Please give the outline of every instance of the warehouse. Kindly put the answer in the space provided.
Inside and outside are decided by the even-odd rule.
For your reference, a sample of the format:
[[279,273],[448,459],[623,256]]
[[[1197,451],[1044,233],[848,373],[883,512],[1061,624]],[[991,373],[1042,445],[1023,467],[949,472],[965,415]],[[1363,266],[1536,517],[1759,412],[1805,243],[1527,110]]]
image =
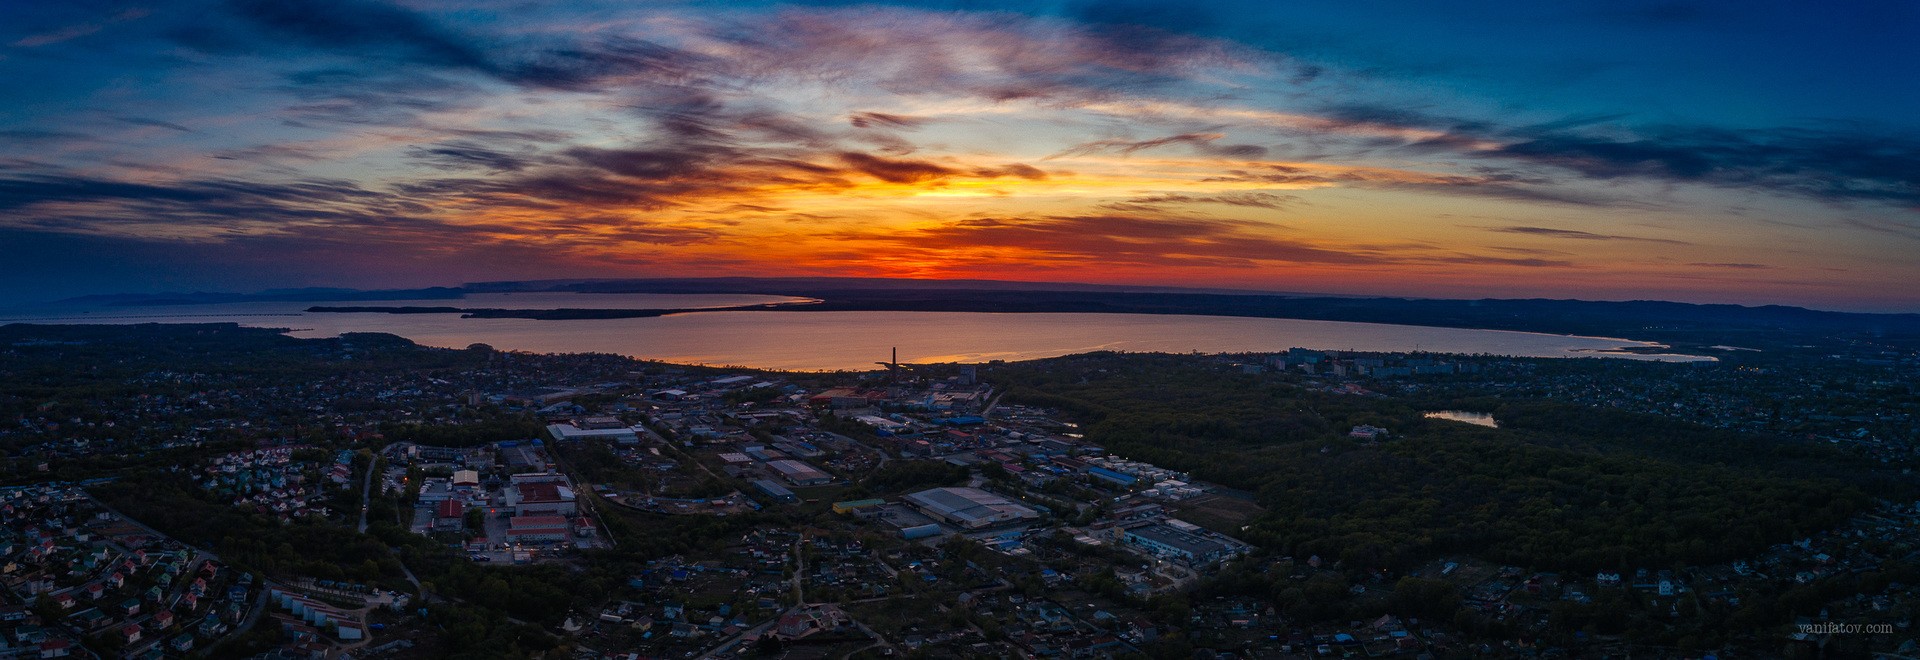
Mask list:
[[1233,553],[1233,549],[1223,543],[1196,533],[1161,524],[1151,524],[1126,530],[1123,538],[1126,542],[1145,549],[1155,555],[1179,559],[1192,564],[1209,564]]
[[789,482],[797,486],[809,486],[826,484],[832,481],[831,476],[808,464],[797,460],[774,460],[767,463],[768,467],[778,473]]
[[535,516],[516,516],[510,519],[506,536],[508,540],[518,542],[537,542],[567,540],[570,531],[567,517],[553,516],[533,515]]
[[1131,488],[1139,481],[1136,477],[1100,467],[1090,467],[1087,471],[1087,475],[1091,478],[1124,488]]
[[520,483],[513,486],[508,492],[511,505],[516,516],[543,515],[571,516],[577,512],[576,495],[571,489],[559,483],[541,482],[537,483]]
[[928,516],[968,529],[976,529],[1004,523],[1037,519],[1040,515],[1035,510],[1015,503],[1003,497],[975,488],[950,487],[932,489],[907,495],[904,499]]
[[634,445],[639,443],[638,431],[632,428],[621,427],[596,429],[583,429],[570,424],[557,423],[547,426],[549,434],[557,441],[577,441],[589,439],[609,440],[621,445]]
[[798,501],[796,495],[790,490],[771,480],[765,479],[757,479],[752,482],[756,489],[779,502],[786,503],[793,503]]

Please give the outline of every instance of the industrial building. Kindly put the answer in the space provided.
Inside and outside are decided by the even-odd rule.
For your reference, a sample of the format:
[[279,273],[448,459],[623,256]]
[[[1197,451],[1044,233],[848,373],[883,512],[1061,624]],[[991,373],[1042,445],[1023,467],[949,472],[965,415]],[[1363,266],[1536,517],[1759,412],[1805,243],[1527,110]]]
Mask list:
[[885,500],[879,499],[864,499],[857,500],[837,502],[832,505],[832,511],[837,514],[849,514],[864,509],[881,506],[885,504]]
[[1138,547],[1144,548],[1154,555],[1182,560],[1190,564],[1208,564],[1224,558],[1233,553],[1233,549],[1226,544],[1193,532],[1186,531],[1164,524],[1150,524],[1124,530],[1123,540]]
[[516,483],[508,492],[510,496],[510,502],[516,516],[542,515],[571,516],[577,512],[576,495],[571,489],[560,483],[548,482]]
[[802,461],[786,459],[768,461],[766,465],[795,486],[812,486],[830,483],[833,479],[830,475]]
[[437,502],[435,506],[435,512],[431,525],[432,530],[438,532],[456,532],[464,529],[464,518],[466,507],[462,501],[449,499]]
[[976,529],[1001,524],[1037,519],[1040,515],[1034,509],[1018,504],[998,495],[977,488],[949,487],[926,490],[905,496],[905,501],[929,516],[966,529]]
[[533,516],[516,516],[510,519],[506,536],[510,541],[527,542],[558,541],[567,539],[570,532],[568,519],[562,516],[542,515]]
[[792,491],[769,479],[757,479],[752,482],[753,486],[761,492],[779,502],[786,503],[798,502],[798,498]]
[[1090,478],[1101,481],[1123,488],[1131,488],[1138,482],[1139,478],[1102,467],[1091,467],[1087,469],[1087,474]]
[[626,427],[606,428],[582,428],[569,424],[558,423],[547,426],[548,433],[557,441],[576,441],[588,439],[609,440],[621,445],[634,445],[639,443],[639,434],[635,429]]

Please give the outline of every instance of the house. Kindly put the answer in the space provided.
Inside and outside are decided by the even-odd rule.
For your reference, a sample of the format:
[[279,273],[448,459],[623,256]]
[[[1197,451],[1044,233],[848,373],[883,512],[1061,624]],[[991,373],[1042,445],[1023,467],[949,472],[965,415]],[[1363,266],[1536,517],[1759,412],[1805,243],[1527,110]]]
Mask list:
[[71,651],[72,643],[66,639],[58,638],[44,640],[38,644],[39,658],[53,658],[68,657]]
[[1349,437],[1362,440],[1373,441],[1387,438],[1390,434],[1387,429],[1364,424],[1352,427],[1348,435]]
[[120,633],[123,638],[125,643],[131,644],[142,639],[143,629],[139,624],[130,624],[120,628]]
[[165,629],[171,627],[176,619],[172,611],[162,610],[155,613],[151,618],[151,624],[156,629]]
[[792,639],[803,637],[814,632],[819,629],[819,621],[809,613],[791,613],[781,616],[777,625],[777,631],[780,636]]
[[109,620],[108,615],[96,608],[88,608],[69,617],[79,628],[89,630],[105,625]]
[[1135,636],[1139,638],[1143,641],[1152,641],[1156,639],[1158,633],[1157,626],[1147,619],[1141,618],[1135,618],[1129,624],[1129,631]]

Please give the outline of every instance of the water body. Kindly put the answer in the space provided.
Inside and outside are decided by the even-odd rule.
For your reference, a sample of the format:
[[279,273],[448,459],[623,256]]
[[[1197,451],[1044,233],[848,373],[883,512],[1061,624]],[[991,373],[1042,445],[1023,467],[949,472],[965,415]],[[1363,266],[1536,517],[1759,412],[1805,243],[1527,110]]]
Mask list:
[[1032,359],[1103,350],[1138,352],[1268,352],[1300,347],[1330,350],[1413,351],[1540,357],[1609,357],[1670,361],[1712,360],[1702,356],[1620,353],[1623,349],[1658,348],[1657,344],[1618,339],[1501,331],[1304,320],[1138,314],[914,312],[707,312],[648,318],[589,320],[465,319],[456,314],[305,313],[312,305],[445,306],[468,308],[687,308],[804,301],[782,296],[726,295],[541,293],[537,294],[479,294],[460,299],[336,303],[286,302],[0,312],[0,322],[72,323],[235,322],[252,327],[290,328],[297,337],[332,337],[344,332],[387,332],[430,346],[458,348],[481,342],[501,349],[546,352],[603,352],[671,362],[794,370],[870,370],[896,346],[903,362],[975,362]]
[[1498,427],[1497,420],[1489,413],[1485,413],[1451,410],[1431,411],[1423,413],[1424,417],[1434,419],[1442,419],[1494,428]]

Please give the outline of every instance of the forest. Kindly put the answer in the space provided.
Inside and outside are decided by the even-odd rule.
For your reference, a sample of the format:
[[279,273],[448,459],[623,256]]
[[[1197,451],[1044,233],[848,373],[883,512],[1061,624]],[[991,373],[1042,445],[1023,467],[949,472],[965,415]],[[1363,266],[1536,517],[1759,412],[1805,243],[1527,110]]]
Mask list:
[[[1508,424],[1496,429],[1423,418],[1415,407],[1389,398],[1317,392],[1274,376],[1232,372],[1219,362],[1167,355],[1092,354],[995,367],[992,378],[1011,384],[1007,402],[1050,407],[1083,424],[1088,439],[1119,455],[1190,472],[1197,478],[1256,493],[1266,513],[1240,533],[1248,542],[1297,556],[1319,555],[1353,570],[1401,570],[1448,553],[1468,553],[1493,561],[1549,570],[1591,571],[1704,564],[1732,559],[1839,524],[1884,496],[1910,487],[1867,476],[1871,468],[1822,446],[1718,431],[1671,419],[1536,401],[1502,402],[1494,413]],[[1347,437],[1346,430],[1361,423],[1389,428],[1390,439],[1368,443]]]

